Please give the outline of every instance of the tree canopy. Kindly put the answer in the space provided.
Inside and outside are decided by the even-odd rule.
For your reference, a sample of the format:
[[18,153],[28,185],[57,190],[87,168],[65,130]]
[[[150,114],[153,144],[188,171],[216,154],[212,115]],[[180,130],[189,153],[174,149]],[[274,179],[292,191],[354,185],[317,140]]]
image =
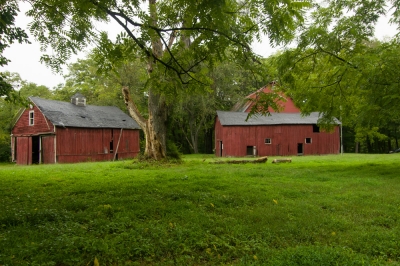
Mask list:
[[393,11],[392,22],[399,24],[398,1],[369,1],[347,0],[345,1],[331,1],[324,5],[315,5],[310,15],[310,23],[302,29],[297,37],[297,44],[296,48],[287,49],[274,57],[280,83],[287,93],[293,97],[304,113],[319,111],[323,116],[321,124],[329,125],[333,118],[340,118],[345,126],[350,127],[355,131],[357,141],[388,140],[388,136],[396,131],[399,125],[399,110],[395,107],[399,97],[400,88],[398,80],[399,45],[396,38],[386,42],[379,42],[374,39],[374,29],[379,17],[389,9]]
[[[43,49],[52,48],[53,54],[42,56],[42,60],[56,70],[74,53],[82,49],[90,42],[96,45],[96,58],[102,70],[113,71],[137,54],[147,66],[148,78],[144,86],[148,98],[148,107],[145,117],[131,97],[128,86],[123,87],[124,100],[131,115],[143,129],[146,140],[145,154],[149,157],[157,159],[166,157],[166,146],[168,106],[177,96],[188,93],[209,90],[212,82],[208,73],[220,62],[234,60],[244,67],[253,68],[254,73],[260,73],[261,67],[254,67],[254,61],[260,61],[250,48],[251,43],[265,34],[270,38],[271,43],[279,44],[289,41],[297,28],[303,21],[304,8],[311,6],[309,1],[300,1],[282,0],[268,1],[206,0],[202,1],[180,0],[164,1],[148,0],[146,4],[138,0],[125,1],[101,0],[75,0],[66,2],[62,0],[27,0],[33,7],[27,14],[34,19],[29,28],[42,45]],[[96,28],[97,22],[108,22],[112,20],[117,24],[119,33],[114,41],[107,33]]]

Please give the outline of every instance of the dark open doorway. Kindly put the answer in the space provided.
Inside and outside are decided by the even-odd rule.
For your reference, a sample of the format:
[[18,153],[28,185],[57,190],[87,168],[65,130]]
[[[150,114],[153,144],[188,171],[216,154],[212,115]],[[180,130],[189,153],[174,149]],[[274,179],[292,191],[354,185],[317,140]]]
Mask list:
[[223,155],[223,145],[222,141],[219,141],[220,145],[219,146],[219,156],[222,157]]
[[303,153],[303,143],[298,143],[297,149],[298,153],[298,155],[302,155]]
[[246,151],[246,155],[251,156],[256,156],[256,147],[254,146],[247,146]]
[[32,164],[39,164],[40,162],[40,136],[33,136],[32,139]]

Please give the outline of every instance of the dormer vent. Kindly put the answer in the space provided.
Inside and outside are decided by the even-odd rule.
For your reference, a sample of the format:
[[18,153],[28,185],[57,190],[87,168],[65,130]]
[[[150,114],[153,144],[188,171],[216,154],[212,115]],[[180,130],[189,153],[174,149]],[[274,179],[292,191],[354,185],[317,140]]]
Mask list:
[[74,94],[71,98],[71,103],[77,106],[86,106],[86,97],[84,97],[81,93],[78,93]]

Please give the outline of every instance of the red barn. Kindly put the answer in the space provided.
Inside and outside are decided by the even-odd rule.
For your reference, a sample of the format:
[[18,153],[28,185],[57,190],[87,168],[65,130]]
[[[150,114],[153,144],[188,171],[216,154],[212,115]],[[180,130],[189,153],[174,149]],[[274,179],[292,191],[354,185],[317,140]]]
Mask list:
[[47,100],[36,97],[30,97],[31,105],[24,110],[18,118],[12,130],[11,140],[12,144],[12,158],[17,164],[60,163],[71,163],[89,161],[100,161],[129,158],[136,156],[139,152],[139,126],[132,118],[116,107],[86,105],[86,98],[78,93],[71,97],[71,102],[66,102]]
[[[217,115],[215,123],[215,152],[216,156],[237,156],[237,157],[250,155],[257,156],[286,156],[290,155],[335,154],[340,153],[340,141],[339,128],[340,122],[338,121],[334,128],[333,132],[325,132],[318,127],[319,113],[312,113],[308,116],[302,116],[299,110],[290,98],[286,97],[286,101],[278,101],[282,108],[281,112],[277,113],[270,109],[271,116],[253,116],[246,121],[252,102],[248,101],[239,104],[234,107],[234,111],[217,111]],[[272,87],[268,86],[261,89],[258,93],[269,93]],[[257,94],[251,94],[246,98],[253,98]]]

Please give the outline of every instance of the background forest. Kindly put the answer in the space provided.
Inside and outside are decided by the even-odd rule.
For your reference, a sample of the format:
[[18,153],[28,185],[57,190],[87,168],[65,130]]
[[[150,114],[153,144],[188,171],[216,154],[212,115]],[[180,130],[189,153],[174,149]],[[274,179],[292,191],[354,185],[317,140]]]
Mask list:
[[[400,97],[400,49],[398,37],[382,41],[374,39],[374,27],[379,17],[390,11],[392,24],[399,25],[398,1],[359,1],[355,0],[337,1],[279,1],[263,5],[257,1],[247,1],[246,6],[239,1],[227,1],[219,6],[207,2],[201,3],[209,14],[198,14],[198,10],[183,1],[171,1],[170,5],[181,4],[182,10],[176,10],[165,2],[149,1],[149,14],[137,12],[136,17],[152,22],[151,26],[134,22],[127,17],[131,6],[122,7],[107,1],[93,2],[93,10],[77,1],[72,8],[56,1],[53,6],[66,16],[58,19],[52,12],[45,13],[47,17],[37,17],[35,11],[45,10],[49,8],[45,0],[32,2],[32,10],[27,14],[35,19],[30,26],[31,33],[41,40],[43,47],[53,47],[58,57],[53,58],[44,56],[43,61],[56,70],[71,53],[83,48],[85,34],[93,33],[92,24],[73,16],[69,29],[75,30],[63,37],[63,30],[53,31],[46,35],[46,30],[65,26],[64,18],[81,10],[83,15],[98,20],[105,19],[107,14],[117,21],[121,17],[145,33],[140,40],[121,24],[126,33],[121,33],[113,44],[104,32],[98,33],[98,45],[87,56],[68,66],[65,82],[52,89],[21,79],[18,73],[2,72],[0,79],[0,132],[0,161],[10,160],[10,132],[14,122],[27,97],[36,96],[48,99],[67,101],[76,92],[84,93],[90,105],[115,105],[128,113],[121,88],[127,88],[141,116],[146,120],[153,110],[149,107],[154,95],[163,103],[165,115],[167,149],[177,149],[182,153],[213,153],[213,130],[216,110],[228,110],[247,95],[273,81],[279,84],[277,88],[293,99],[305,115],[317,111],[324,115],[320,125],[328,127],[333,118],[337,118],[343,122],[343,140],[344,152],[385,153],[399,147],[400,111],[398,104]],[[14,42],[28,42],[28,36],[20,29],[13,26],[18,6],[18,0],[2,3],[3,22],[0,33],[6,42],[1,45],[0,53]],[[281,50],[268,58],[256,58],[247,44],[261,37],[261,33],[266,34],[273,45],[283,45]],[[249,11],[235,13],[235,17],[224,9],[234,7]],[[212,24],[221,14],[234,20]],[[166,49],[159,55],[155,48],[159,44]],[[181,26],[170,33],[169,24]],[[7,65],[7,59],[1,56],[0,66]],[[142,7],[134,1],[134,8],[140,11]],[[256,7],[263,8],[265,18]],[[112,12],[112,8],[119,8],[119,13]],[[236,30],[232,26],[233,22],[238,23]],[[144,46],[152,44],[152,50]]]

